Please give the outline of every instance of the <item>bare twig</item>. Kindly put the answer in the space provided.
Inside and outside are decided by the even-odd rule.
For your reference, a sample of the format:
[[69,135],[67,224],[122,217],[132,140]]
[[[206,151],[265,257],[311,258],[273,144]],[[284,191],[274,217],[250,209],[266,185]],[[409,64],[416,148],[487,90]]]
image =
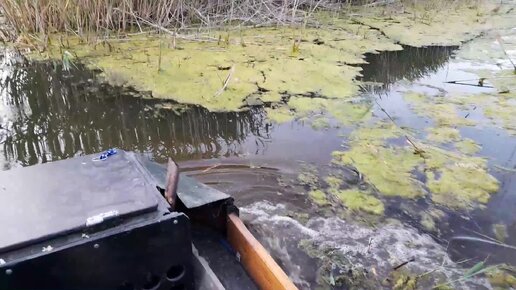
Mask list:
[[217,91],[215,95],[214,96],[216,97],[222,94],[226,89],[232,77],[235,70],[235,66],[233,65],[230,70],[228,75],[225,80],[221,89]]
[[397,270],[402,267],[406,265],[411,262],[414,262],[415,261],[415,257],[412,257],[412,258],[394,267],[393,266],[393,270]]
[[[407,134],[404,134],[404,136],[408,143],[414,148],[414,152],[417,154],[421,154],[425,152],[425,151],[420,148],[409,138]],[[377,104],[381,111],[385,113],[385,114],[391,121],[395,126],[401,129],[390,115],[379,103],[375,97],[375,103]]]
[[514,69],[515,73],[516,71],[516,65],[510,57],[504,47],[503,41],[500,35],[498,35],[497,38],[497,40],[503,52],[509,61],[512,65]]

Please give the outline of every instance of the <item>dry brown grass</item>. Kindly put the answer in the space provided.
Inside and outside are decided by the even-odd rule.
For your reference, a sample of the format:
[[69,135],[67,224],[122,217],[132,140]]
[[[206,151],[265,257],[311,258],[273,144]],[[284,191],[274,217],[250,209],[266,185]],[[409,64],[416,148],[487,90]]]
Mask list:
[[92,32],[141,30],[146,24],[151,23],[164,27],[184,28],[194,24],[198,26],[211,27],[236,23],[240,24],[253,25],[287,24],[297,21],[316,9],[346,3],[352,0],[253,0],[199,0],[0,0],[1,12],[14,30],[9,36],[13,37],[25,34],[41,34],[46,35],[53,32],[72,32],[80,35]]

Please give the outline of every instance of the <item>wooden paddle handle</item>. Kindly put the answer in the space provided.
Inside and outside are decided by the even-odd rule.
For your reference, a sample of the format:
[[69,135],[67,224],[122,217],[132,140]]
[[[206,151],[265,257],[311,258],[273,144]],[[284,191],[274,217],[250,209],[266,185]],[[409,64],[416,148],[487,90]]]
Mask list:
[[177,165],[173,160],[169,158],[168,162],[167,171],[167,180],[165,192],[165,197],[167,201],[171,206],[172,210],[175,209],[177,197],[177,190],[179,175],[179,170]]
[[294,290],[298,289],[260,243],[252,234],[243,223],[239,217],[234,213],[228,214],[227,236],[230,243],[240,256],[240,260],[247,272],[253,279],[260,289],[265,290]]

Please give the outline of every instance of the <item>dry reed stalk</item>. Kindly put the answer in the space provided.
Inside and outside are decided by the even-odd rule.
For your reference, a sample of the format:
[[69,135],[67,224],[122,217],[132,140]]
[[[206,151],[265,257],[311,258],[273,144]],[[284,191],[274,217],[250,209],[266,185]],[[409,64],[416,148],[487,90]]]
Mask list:
[[297,23],[303,21],[305,16],[305,11],[312,12],[318,8],[341,2],[350,2],[339,0],[233,0],[229,1],[215,0],[37,0],[0,0],[0,13],[4,15],[9,25],[14,28],[14,32],[10,36],[12,41],[23,34],[33,34],[46,35],[56,32],[72,32],[81,36],[93,34],[102,34],[108,31],[121,32],[142,31],[142,19],[157,26],[164,28],[177,28],[181,29],[193,25],[200,25],[206,27],[231,25],[235,22],[264,25]]

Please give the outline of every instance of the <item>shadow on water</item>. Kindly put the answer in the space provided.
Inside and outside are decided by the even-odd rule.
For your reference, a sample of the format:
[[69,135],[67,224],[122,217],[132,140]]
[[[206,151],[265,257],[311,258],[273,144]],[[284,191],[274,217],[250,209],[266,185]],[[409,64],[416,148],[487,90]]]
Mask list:
[[362,66],[362,74],[361,81],[379,83],[379,86],[375,86],[373,90],[376,92],[383,92],[388,90],[391,85],[401,80],[405,80],[411,82],[436,72],[447,64],[453,53],[458,47],[454,46],[446,47],[436,46],[420,48],[408,46],[403,46],[403,50],[399,51],[389,51],[376,54],[367,54],[365,60],[369,63]]
[[180,113],[176,110],[154,108],[160,101],[129,96],[130,92],[95,84],[93,73],[82,69],[69,73],[47,64],[18,67],[14,66],[4,67],[0,79],[1,90],[0,117],[0,148],[5,170],[17,163],[23,166],[71,157],[83,153],[87,154],[101,151],[111,147],[141,152],[150,152],[157,161],[165,161],[170,155],[179,160],[233,156],[241,151],[241,144],[249,136],[254,136],[260,139],[267,139],[269,134],[269,126],[265,124],[263,110],[256,108],[241,113],[211,113],[202,108],[192,107]]

